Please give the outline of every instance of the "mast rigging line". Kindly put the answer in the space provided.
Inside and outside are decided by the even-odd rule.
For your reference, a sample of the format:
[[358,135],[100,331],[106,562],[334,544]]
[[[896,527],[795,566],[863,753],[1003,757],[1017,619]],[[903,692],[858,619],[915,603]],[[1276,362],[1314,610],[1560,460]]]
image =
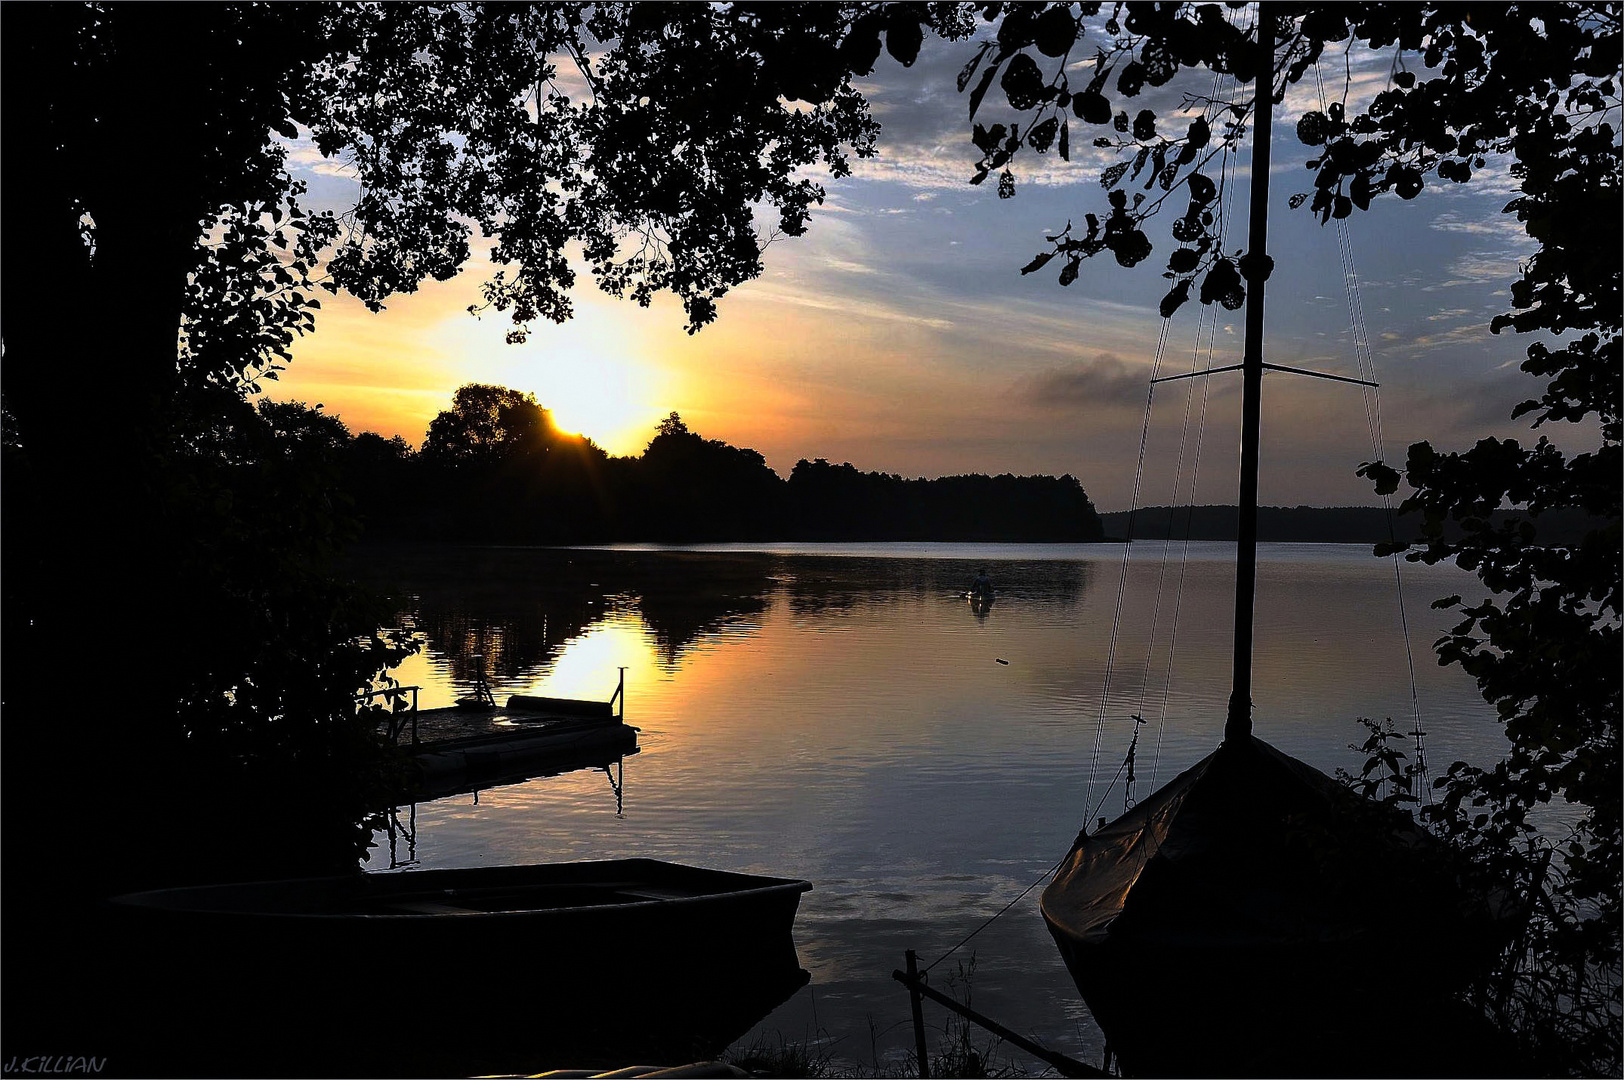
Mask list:
[[1069,851],[1033,881],[1016,896],[931,963],[920,970],[922,976],[956,952],[1027,896],[1030,892],[1056,872],[1065,862],[1070,855]]
[[[1356,362],[1361,376],[1368,376],[1370,382],[1358,381],[1371,388],[1361,391],[1374,461],[1385,461],[1379,383],[1375,382],[1376,368],[1365,316],[1351,237],[1345,219],[1337,218],[1336,233]],[[1416,779],[1420,788],[1418,798],[1425,805],[1432,805],[1431,789],[1427,781],[1429,774],[1412,639],[1410,634],[1399,553],[1395,550],[1392,555],[1398,612],[1404,644],[1411,701],[1412,741],[1415,753]],[[1382,494],[1389,541],[1396,547],[1396,515],[1390,494]],[[1328,111],[1328,101],[1320,63],[1313,64],[1321,111]],[[1390,69],[1388,76],[1389,88],[1393,77]]]
[[[1119,638],[1126,577],[1143,478],[1145,455],[1153,407],[1155,385],[1159,382],[1238,369],[1239,365],[1218,369],[1211,368],[1219,314],[1214,309],[1210,323],[1206,323],[1204,310],[1198,318],[1192,356],[1192,372],[1166,379],[1156,377],[1161,367],[1171,324],[1171,317],[1162,318],[1152,369],[1152,376],[1147,385],[1147,396],[1124,544],[1104,679],[1089,771],[1089,779],[1084,806],[1088,805],[1092,797],[1101,749],[1115,654]],[[1186,506],[1186,530],[1168,646],[1167,674],[1165,678],[1150,783],[1155,784],[1167,714],[1167,708],[1183,587],[1188,565],[1189,525],[1194,506],[1210,391],[1210,383],[1203,383],[1202,401],[1197,428],[1196,446],[1192,459],[1188,502]],[[919,972],[924,975],[954,954],[1011,909],[1056,872],[1069,859],[1069,851],[1018,894]],[[1192,392],[1187,398],[1172,508],[1175,515],[1178,507],[1177,493],[1182,480]],[[1221,243],[1228,217],[1229,185],[1226,181],[1219,189],[1223,192],[1218,201],[1218,236]],[[1125,758],[1093,809],[1096,814],[1130,760]],[[1220,168],[1221,178],[1227,181],[1234,168],[1233,152],[1226,148]],[[1194,370],[1200,359],[1203,325],[1207,333],[1207,370]],[[1282,371],[1334,379],[1339,377],[1277,366]],[[1135,745],[1141,724],[1144,684],[1141,685],[1141,712],[1135,715],[1134,739]],[[1211,96],[1216,99],[1223,80],[1222,74],[1214,73]],[[1232,80],[1227,97],[1232,102],[1240,86]],[[1087,832],[1092,813],[1084,822],[1081,832]],[[1146,683],[1151,655],[1147,648]],[[1225,18],[1233,24],[1233,16],[1226,11]],[[1166,568],[1166,551],[1164,547],[1163,574]],[[1160,588],[1159,583],[1157,606],[1159,618]],[[1171,521],[1168,539],[1171,544]]]
[[[1182,603],[1182,592],[1188,569],[1190,542],[1210,395],[1211,381],[1202,381],[1202,394],[1185,516],[1185,533],[1181,549],[1181,560],[1159,710],[1156,739],[1149,782],[1152,789],[1156,789],[1167,718]],[[1220,251],[1227,228],[1235,158],[1227,146],[1219,166],[1220,194],[1217,204],[1217,245]],[[1213,308],[1210,321],[1198,317],[1192,362],[1192,373],[1200,360],[1202,326],[1206,324],[1206,369],[1209,374],[1213,367],[1213,352],[1219,318],[1218,311]],[[1241,85],[1231,75],[1225,95],[1226,104],[1232,105]],[[1214,72],[1210,95],[1215,101],[1224,87],[1224,75]],[[1189,405],[1193,396],[1193,386],[1186,399],[1186,427],[1187,431]],[[1172,517],[1169,519],[1169,544],[1172,536]],[[1226,12],[1226,20],[1233,25],[1234,17]],[[1177,507],[1177,483],[1172,504]],[[1181,440],[1181,470],[1183,444]]]
[[[1156,789],[1160,757],[1167,718],[1178,630],[1182,608],[1182,591],[1188,568],[1191,527],[1198,483],[1211,383],[1205,381],[1202,385],[1201,407],[1197,425],[1196,442],[1192,462],[1188,499],[1186,506],[1184,538],[1181,547],[1181,559],[1165,671],[1163,676],[1162,697],[1159,709],[1156,740],[1149,782],[1152,789]],[[1215,310],[1207,327],[1207,368],[1212,366],[1212,351],[1219,317]],[[1203,319],[1198,319],[1192,368],[1200,355]],[[1171,541],[1173,516],[1169,515],[1169,544]],[[1186,420],[1187,425],[1189,402],[1193,396],[1193,392],[1187,395]],[[1175,509],[1177,505],[1177,485],[1175,485]],[[1220,201],[1220,216],[1223,212],[1223,202]]]
[[[1155,359],[1148,387],[1146,408],[1122,562],[1112,632],[1095,733],[1095,746],[1091,761],[1085,807],[1092,801],[1114,666],[1115,649],[1120,631],[1120,615],[1144,468],[1144,459],[1156,383],[1198,376],[1203,328],[1207,333],[1207,374],[1212,372],[1212,350],[1219,316],[1215,308],[1209,324],[1204,306],[1199,311],[1189,373],[1158,379],[1172,318],[1162,318]],[[1184,580],[1188,573],[1189,525],[1192,518],[1211,384],[1204,384],[1186,513],[1186,526],[1167,648],[1167,660],[1150,781],[1155,783],[1165,731]],[[1138,705],[1129,752],[1132,756],[1145,710],[1145,695],[1148,687],[1167,574],[1169,554],[1188,448],[1192,393],[1187,393],[1172,495],[1169,502],[1168,534],[1164,544]],[[1228,182],[1235,164],[1232,150],[1226,147],[1221,159],[1217,231],[1220,250],[1225,233],[1231,188]],[[1087,832],[1128,763],[1126,758],[1084,820],[1083,831]],[[1224,84],[1224,75],[1214,71],[1208,98],[1215,103]],[[1132,804],[1133,772],[1129,767],[1129,781],[1124,793],[1124,813]],[[1225,98],[1232,103],[1240,85],[1232,80]]]
[[[1127,570],[1130,563],[1134,523],[1137,514],[1144,469],[1145,454],[1153,406],[1155,384],[1153,379],[1147,388],[1147,397],[1137,456],[1137,461],[1122,557],[1099,709],[1096,719],[1094,737],[1084,801],[1085,810],[1092,802],[1103,738],[1104,723],[1106,718],[1116,650],[1119,636]],[[1164,317],[1161,324],[1152,369],[1152,377],[1160,370],[1171,320]],[[1089,821],[1085,818],[1081,830],[1087,832]]]
[[[1131,764],[1145,710],[1145,697],[1149,684],[1157,631],[1161,623],[1162,602],[1184,474],[1194,393],[1192,386],[1186,396],[1173,489],[1169,504],[1168,529],[1164,542],[1143,673],[1141,677],[1138,710],[1132,715],[1136,722],[1127,758],[1128,774],[1124,794],[1124,814],[1132,807],[1134,775]],[[1202,408],[1192,465],[1185,533],[1172,613],[1168,630],[1167,661],[1157,722],[1157,738],[1152,770],[1153,787],[1165,728],[1182,601],[1182,592],[1188,566],[1189,524],[1192,515],[1210,384],[1203,384]],[[1202,331],[1208,324],[1205,310],[1199,312],[1192,352],[1191,366],[1193,375],[1200,361]],[[1211,363],[1210,341],[1216,330],[1217,315],[1214,311],[1208,334],[1209,344],[1208,367]],[[1097,816],[1098,806],[1090,817]],[[1102,794],[1100,805],[1106,800]]]

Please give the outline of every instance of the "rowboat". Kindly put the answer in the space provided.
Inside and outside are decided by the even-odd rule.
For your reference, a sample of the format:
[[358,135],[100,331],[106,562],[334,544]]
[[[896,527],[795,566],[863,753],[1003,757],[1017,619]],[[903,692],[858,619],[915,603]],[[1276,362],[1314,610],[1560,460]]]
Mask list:
[[112,968],[129,981],[129,1028],[179,1051],[197,1073],[220,1069],[226,1053],[238,1074],[246,1047],[255,1061],[247,1069],[269,1075],[463,1075],[650,1061],[680,1062],[712,1057],[809,980],[796,955],[791,926],[807,881],[705,869],[646,859],[380,873],[168,889],[124,895],[110,902],[123,930]]

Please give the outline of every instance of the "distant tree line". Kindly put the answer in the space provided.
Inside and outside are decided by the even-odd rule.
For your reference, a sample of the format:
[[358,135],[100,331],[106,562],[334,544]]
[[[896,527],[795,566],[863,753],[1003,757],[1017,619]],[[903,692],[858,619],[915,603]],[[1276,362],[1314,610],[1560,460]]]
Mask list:
[[[1381,507],[1368,506],[1318,507],[1273,507],[1258,508],[1258,538],[1263,541],[1377,544],[1420,541],[1424,523],[1415,515],[1392,513]],[[1235,541],[1238,527],[1238,507],[1234,505],[1144,506],[1131,513],[1119,510],[1100,515],[1106,535],[1111,538]],[[1586,532],[1606,523],[1578,508],[1553,508],[1537,515],[1517,514],[1534,529],[1527,542],[1546,545],[1574,545],[1581,541]],[[1457,538],[1464,533],[1457,523],[1445,523],[1444,534]],[[1514,512],[1502,509],[1491,516],[1496,523],[1510,519]]]
[[259,408],[283,442],[325,455],[371,538],[508,543],[700,542],[733,540],[1016,541],[1096,541],[1104,537],[1098,514],[1076,477],[976,475],[914,480],[820,460],[798,462],[787,481],[769,467],[760,453],[694,433],[675,411],[665,418],[640,456],[612,457],[588,438],[561,431],[532,395],[501,387],[469,383],[431,423],[421,449],[367,431],[353,436],[338,418],[300,403],[261,402]]

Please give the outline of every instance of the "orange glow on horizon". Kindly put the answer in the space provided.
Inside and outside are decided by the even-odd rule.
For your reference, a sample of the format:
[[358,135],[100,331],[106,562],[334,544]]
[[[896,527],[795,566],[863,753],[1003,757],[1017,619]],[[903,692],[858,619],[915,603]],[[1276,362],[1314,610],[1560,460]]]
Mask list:
[[537,323],[525,344],[512,345],[504,339],[511,324],[499,313],[475,319],[466,309],[479,268],[473,267],[450,282],[427,284],[419,293],[393,298],[384,314],[373,313],[345,294],[327,300],[316,333],[295,343],[295,360],[267,390],[274,399],[324,403],[327,414],[340,416],[352,433],[370,431],[420,446],[432,419],[449,406],[456,388],[469,383],[487,383],[533,394],[561,431],[586,437],[613,455],[639,454],[653,436],[659,420],[686,400],[686,379],[665,360],[658,329],[671,322],[671,311],[646,312],[629,304],[593,294],[576,297],[576,314],[567,324]]

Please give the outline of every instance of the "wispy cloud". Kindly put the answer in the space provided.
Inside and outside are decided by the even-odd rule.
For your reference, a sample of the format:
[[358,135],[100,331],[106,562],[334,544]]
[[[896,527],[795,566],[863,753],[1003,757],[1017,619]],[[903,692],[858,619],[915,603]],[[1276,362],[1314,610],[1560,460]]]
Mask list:
[[1468,217],[1454,211],[1445,211],[1434,218],[1429,227],[1435,231],[1493,237],[1503,242],[1530,248],[1535,247],[1535,242],[1527,235],[1525,225],[1514,217],[1503,213],[1482,217]]
[[1430,292],[1446,288],[1502,284],[1519,278],[1520,257],[1527,251],[1502,250],[1471,252],[1456,258],[1446,267],[1444,280],[1425,285],[1421,291]]
[[796,290],[779,290],[768,287],[755,290],[755,295],[758,299],[836,313],[853,318],[888,321],[938,329],[950,329],[955,325],[952,320],[910,313],[884,303],[859,301],[850,298],[809,296]]
[[1015,396],[1026,404],[1048,409],[1075,409],[1080,406],[1120,406],[1141,404],[1146,398],[1150,373],[1147,367],[1129,365],[1112,353],[1099,353],[1090,360],[1068,369],[1052,369],[1021,381],[1015,385]]
[[313,143],[305,140],[287,141],[287,162],[291,171],[354,180],[356,174],[353,166],[343,160],[328,157],[320,152]]

